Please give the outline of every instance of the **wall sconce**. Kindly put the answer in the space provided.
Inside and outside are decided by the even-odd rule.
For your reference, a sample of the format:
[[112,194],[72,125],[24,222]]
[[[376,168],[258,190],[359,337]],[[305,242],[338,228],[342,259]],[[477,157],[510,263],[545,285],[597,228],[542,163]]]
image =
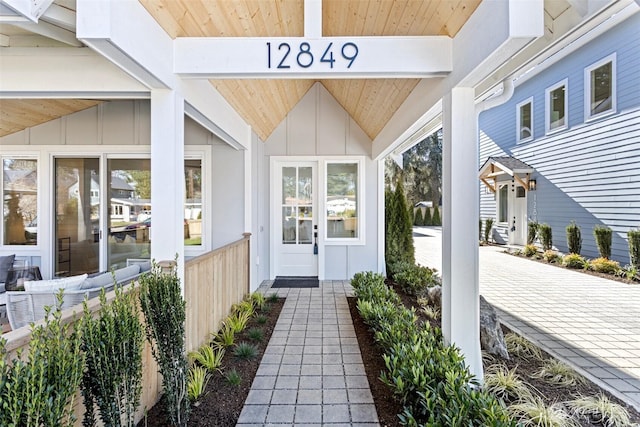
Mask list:
[[536,180],[532,179],[531,178],[528,182],[528,187],[529,191],[536,191],[537,185],[537,184]]

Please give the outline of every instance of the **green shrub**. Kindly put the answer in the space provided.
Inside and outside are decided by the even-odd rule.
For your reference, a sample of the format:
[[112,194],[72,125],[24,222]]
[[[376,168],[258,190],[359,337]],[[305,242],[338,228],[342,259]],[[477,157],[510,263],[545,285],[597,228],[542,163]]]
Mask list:
[[197,366],[193,366],[189,371],[188,377],[187,392],[189,399],[193,402],[197,401],[201,397],[205,390],[208,382],[211,376],[208,370],[203,367]]
[[93,316],[85,300],[84,305],[84,315],[81,322],[82,337],[82,346],[86,359],[86,368],[84,372],[81,389],[85,408],[84,425],[95,425],[97,420],[95,413],[95,406],[99,409],[100,418],[105,426],[134,425],[136,411],[139,405],[142,391],[142,354],[145,340],[143,327],[139,319],[137,306],[132,293],[124,293],[122,289],[116,287],[115,298],[111,303],[107,303],[104,288],[99,296],[101,309],[99,318]]
[[387,191],[385,197],[385,259],[388,267],[390,263],[401,261],[405,261],[412,264],[415,263],[412,224],[409,217],[406,200],[404,192],[402,175],[398,177],[395,192]]
[[593,231],[599,253],[601,258],[609,259],[611,256],[612,234],[612,229],[608,227],[604,226],[596,225]]
[[423,223],[424,226],[428,226],[432,225],[432,219],[431,212],[431,208],[427,207],[426,207],[424,216]]
[[532,257],[536,255],[538,250],[536,246],[532,244],[528,244],[524,246],[523,250],[523,254],[527,257]]
[[267,323],[268,319],[265,315],[261,314],[260,314],[255,317],[255,322],[259,325],[263,325]]
[[617,261],[613,261],[603,257],[597,258],[589,261],[589,266],[592,270],[597,272],[609,274],[613,274],[617,273],[620,269],[620,265]]
[[542,245],[543,251],[551,250],[553,245],[552,238],[552,230],[551,226],[545,223],[538,226],[539,238]]
[[[71,331],[68,324],[63,324],[61,320],[61,311],[47,309],[44,324],[33,327],[28,354],[20,354],[9,363],[6,359],[5,339],[0,338],[0,426],[73,426],[75,422],[73,411],[73,399],[81,382],[84,363],[84,356],[81,350],[81,340],[80,333]],[[62,289],[57,295],[57,307],[62,306]]]
[[240,333],[246,328],[247,324],[253,314],[245,310],[238,310],[230,315],[224,320],[223,324],[228,327],[236,334]]
[[629,250],[630,256],[630,262],[632,266],[639,270],[640,270],[640,229],[636,230],[630,230],[627,235],[628,239]]
[[562,260],[559,254],[555,251],[551,250],[548,250],[543,253],[543,258],[546,262],[550,263],[554,263]]
[[570,253],[579,254],[581,253],[581,247],[582,243],[581,232],[580,227],[572,220],[571,224],[566,227],[567,244]]
[[431,224],[435,226],[440,226],[442,225],[441,220],[439,209],[437,205],[435,205],[433,211]]
[[538,232],[539,225],[537,222],[533,221],[529,221],[528,224],[527,244],[531,245],[535,242]]
[[416,225],[420,225],[422,224],[417,224],[415,220],[415,216],[416,214],[413,205],[409,204],[408,208],[409,218],[412,224]]
[[245,360],[253,359],[257,357],[258,352],[258,348],[253,344],[245,342],[241,342],[236,345],[233,352],[234,356],[240,359]]
[[422,208],[418,207],[415,213],[415,218],[414,216],[413,224],[417,226],[422,226],[424,221],[423,218],[422,212]]
[[217,348],[227,348],[233,345],[235,341],[235,332],[230,326],[225,323],[224,322],[222,327],[215,336],[213,340],[214,344]]
[[262,310],[266,303],[267,302],[265,297],[262,293],[258,292],[253,292],[250,296],[250,300],[251,300],[256,311],[257,310]]
[[563,263],[567,268],[580,269],[586,269],[589,265],[585,258],[577,254],[568,254],[563,257]]
[[484,241],[488,243],[490,241],[492,233],[492,229],[494,221],[493,218],[488,218],[485,220],[484,235]]
[[264,333],[262,329],[258,328],[252,328],[247,331],[247,335],[250,340],[258,342],[262,341],[264,338]]
[[163,398],[165,402],[169,420],[172,425],[182,427],[187,425],[190,409],[187,393],[187,382],[188,366],[185,347],[185,330],[186,304],[183,298],[179,280],[175,267],[170,273],[163,273],[158,265],[154,264],[150,272],[140,276],[140,304],[146,320],[146,334],[163,380]]
[[241,384],[242,380],[241,376],[239,374],[236,369],[232,369],[232,370],[228,372],[225,376],[226,381],[231,385],[237,386]]
[[405,293],[412,295],[417,295],[424,291],[428,287],[433,286],[437,284],[434,274],[434,270],[430,269],[430,268],[418,265],[413,265],[408,268],[394,274],[394,279]]
[[198,362],[202,367],[206,368],[209,372],[214,372],[220,369],[225,352],[224,348],[219,347],[214,350],[209,344],[205,344],[198,349],[200,350],[189,353],[189,356],[194,360]]

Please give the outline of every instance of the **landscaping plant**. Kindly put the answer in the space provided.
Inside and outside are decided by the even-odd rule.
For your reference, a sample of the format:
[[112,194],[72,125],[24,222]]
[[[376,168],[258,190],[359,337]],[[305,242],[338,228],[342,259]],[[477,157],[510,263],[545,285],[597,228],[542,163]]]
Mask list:
[[542,360],[542,354],[539,348],[522,336],[512,332],[505,335],[504,338],[508,353],[512,353],[525,359]]
[[607,427],[622,427],[631,425],[628,411],[622,406],[613,402],[602,393],[598,396],[581,397],[567,402],[567,406],[576,414],[589,420]]
[[84,356],[81,350],[81,336],[79,331],[71,331],[68,324],[63,324],[61,320],[62,290],[57,295],[57,309],[47,308],[44,323],[32,328],[28,354],[19,353],[18,357],[9,362],[5,360],[6,354],[5,341],[0,337],[0,426],[74,426],[75,418],[73,413],[74,399],[82,378]]
[[540,242],[541,242],[543,251],[546,251],[552,249],[552,227],[546,223],[538,225],[538,230]]
[[530,399],[534,396],[529,385],[522,380],[516,373],[516,368],[510,370],[505,366],[500,363],[489,368],[484,378],[484,386],[486,390],[492,393],[505,404],[514,402],[525,399]]
[[225,373],[225,378],[227,382],[231,385],[237,386],[241,384],[242,379],[236,369],[233,369],[226,374]]
[[385,198],[385,257],[388,264],[393,262],[404,261],[414,264],[415,262],[412,225],[408,213],[406,200],[403,187],[403,181],[402,176],[399,176],[396,186],[395,191],[387,191]]
[[493,218],[488,218],[485,220],[484,235],[484,242],[489,243],[491,238],[492,229],[494,221]]
[[574,222],[576,221],[571,221],[570,225],[566,226],[567,246],[568,244],[569,253],[580,254],[581,250],[582,240],[580,227]]
[[597,272],[608,274],[615,274],[621,270],[619,263],[616,261],[609,260],[608,258],[600,257],[602,258],[597,258],[589,261],[589,268]]
[[423,266],[412,264],[414,265],[408,265],[404,268],[394,273],[394,279],[405,292],[411,295],[418,295],[428,288],[437,284],[434,273],[434,270]]
[[528,224],[527,244],[529,245],[533,245],[535,241],[538,234],[538,231],[539,225],[537,222],[533,221],[529,221]]
[[431,212],[431,208],[427,207],[425,209],[425,213],[423,219],[423,224],[421,225],[428,226],[432,225],[432,219]]
[[158,265],[154,263],[150,272],[142,275],[140,279],[140,304],[146,320],[146,335],[163,379],[163,397],[171,425],[182,427],[187,425],[190,411],[190,407],[187,392],[187,384],[188,366],[185,348],[185,329],[186,305],[181,293],[180,281],[175,268],[167,273],[163,273]]
[[437,226],[441,226],[441,219],[439,210],[438,206],[434,206],[431,222],[432,225]]
[[522,253],[527,257],[532,257],[536,255],[538,251],[537,247],[535,245],[531,244],[528,244],[524,246],[523,251]]
[[409,204],[408,203],[408,208],[409,218],[412,224],[417,225],[422,225],[417,223],[416,222],[415,211],[413,205]]
[[421,226],[423,225],[423,221],[422,208],[418,207],[413,220],[413,224],[417,226]]
[[524,400],[518,403],[511,405],[508,409],[514,416],[518,418],[518,425],[524,427],[573,427],[578,425],[564,409],[561,403],[557,403],[547,406],[542,399],[535,397],[532,399]]
[[640,229],[636,230],[631,230],[627,233],[629,249],[630,259],[631,266],[635,268],[636,270],[640,270]]
[[99,296],[101,309],[99,317],[94,317],[85,300],[84,305],[84,315],[81,322],[82,338],[82,347],[86,360],[86,367],[82,381],[81,390],[86,411],[84,416],[83,425],[88,426],[96,425],[97,419],[94,409],[97,407],[100,419],[105,426],[135,426],[135,414],[140,402],[142,390],[142,353],[144,346],[144,329],[139,319],[139,315],[133,292],[125,293],[122,288],[116,287],[114,300],[107,304],[104,288]]
[[233,345],[235,340],[235,333],[233,329],[227,324],[223,322],[223,326],[214,338],[214,345],[219,348],[225,348],[229,347]]
[[258,352],[258,348],[253,344],[245,342],[241,342],[236,345],[233,352],[234,356],[240,359],[244,360],[253,359],[257,356]]
[[205,344],[201,346],[199,350],[189,353],[189,355],[192,359],[192,360],[196,361],[203,367],[212,373],[220,369],[225,353],[225,348],[217,348],[214,350],[209,344]]
[[563,263],[567,268],[580,269],[585,269],[589,267],[588,261],[583,257],[578,254],[568,254],[563,257]]
[[207,369],[203,367],[199,366],[193,366],[189,371],[188,375],[188,379],[187,392],[189,398],[192,402],[196,402],[200,398],[204,392],[206,388],[207,384],[211,377],[211,375]]
[[609,259],[611,256],[612,234],[612,229],[608,227],[604,226],[596,225],[593,231],[599,253],[601,258]]
[[543,364],[544,365],[531,376],[534,378],[540,378],[552,384],[564,386],[571,386],[584,381],[583,378],[567,365],[555,359],[546,359]]
[[543,258],[546,262],[550,263],[554,263],[560,261],[561,259],[560,255],[555,251],[551,250],[548,250],[543,253]]

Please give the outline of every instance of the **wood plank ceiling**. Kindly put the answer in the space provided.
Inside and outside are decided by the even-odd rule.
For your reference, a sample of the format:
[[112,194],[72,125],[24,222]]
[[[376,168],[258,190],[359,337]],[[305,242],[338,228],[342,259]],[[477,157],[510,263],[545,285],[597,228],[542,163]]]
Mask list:
[[66,115],[92,107],[103,101],[76,99],[0,99],[0,137],[14,133],[22,130]]
[[[298,37],[304,35],[304,0],[139,0],[171,37]],[[408,36],[447,35],[453,38],[482,0],[323,0],[323,36]],[[212,80],[211,82],[249,124],[263,141],[267,138],[315,82],[314,80],[255,80]],[[374,139],[418,83],[419,79],[327,79],[320,81],[370,138]]]

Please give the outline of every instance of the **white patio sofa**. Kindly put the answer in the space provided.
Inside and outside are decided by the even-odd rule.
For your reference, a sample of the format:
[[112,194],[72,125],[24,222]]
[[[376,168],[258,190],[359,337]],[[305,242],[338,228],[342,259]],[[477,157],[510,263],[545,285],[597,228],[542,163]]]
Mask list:
[[[136,279],[143,273],[150,270],[151,266],[150,261],[145,260],[114,271],[115,281],[111,272],[106,272],[90,277],[86,275],[74,276],[70,278],[25,282],[25,291],[6,291],[6,309],[10,325],[12,330],[28,325],[44,318],[46,312],[45,307],[57,307],[57,301],[56,296],[60,288],[64,288],[62,308],[66,309],[81,304],[85,298],[91,299],[98,296],[103,288],[108,292],[114,289],[115,284],[124,285]],[[78,311],[83,310],[80,305]]]

